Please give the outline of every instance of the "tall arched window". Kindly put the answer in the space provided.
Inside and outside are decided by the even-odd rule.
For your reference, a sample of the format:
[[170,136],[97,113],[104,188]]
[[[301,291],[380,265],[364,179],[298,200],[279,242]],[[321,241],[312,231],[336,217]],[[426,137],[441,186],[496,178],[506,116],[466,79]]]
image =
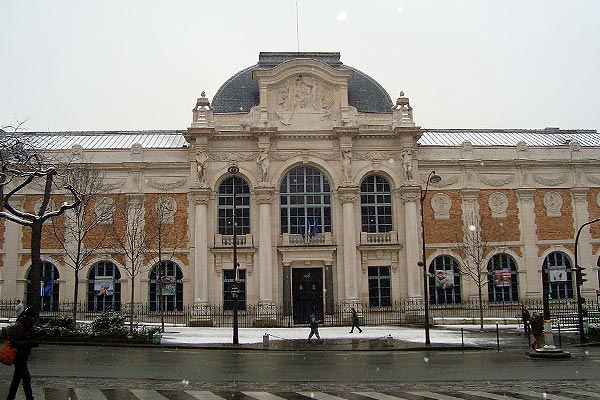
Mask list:
[[283,177],[280,190],[281,233],[300,234],[305,234],[310,227],[314,233],[331,232],[331,190],[327,177],[318,169],[308,166],[301,166],[293,169]]
[[41,311],[58,311],[59,305],[59,272],[55,265],[44,260],[41,265],[41,273],[40,278],[41,288],[31,288],[31,267],[27,275],[27,281],[26,292],[27,304],[31,304],[33,294],[41,296]]
[[447,255],[443,255],[435,258],[430,265],[429,270],[429,288],[430,302],[433,304],[446,304],[461,303],[461,293],[460,286],[461,280],[458,262],[452,257]]
[[121,285],[120,281],[121,275],[117,266],[113,263],[109,261],[99,261],[92,266],[89,271],[88,276],[87,307],[89,312],[102,312],[112,310],[117,311],[121,311]]
[[549,285],[550,294],[552,299],[560,299],[573,298],[573,291],[572,270],[571,263],[567,255],[563,252],[555,251],[546,256],[543,263],[543,271],[547,272],[547,277]]
[[159,263],[155,264],[150,273],[149,293],[150,311],[159,311],[158,303],[161,296],[162,298],[163,311],[183,311],[183,274],[181,268],[175,263],[171,261],[162,261],[160,272],[159,269]]
[[488,293],[490,302],[514,302],[518,301],[518,288],[516,262],[513,257],[505,253],[495,254],[489,261],[487,266],[488,272]]
[[236,204],[236,223],[237,227],[236,234],[240,234],[244,235],[250,233],[250,189],[248,184],[243,178],[236,176],[231,176],[223,181],[219,187],[218,196],[218,230],[220,235],[233,235],[233,190],[235,184]]
[[361,210],[362,232],[374,233],[389,232],[393,230],[393,226],[391,194],[390,186],[388,182],[384,177],[377,175],[370,175],[363,180],[360,190],[361,200]]

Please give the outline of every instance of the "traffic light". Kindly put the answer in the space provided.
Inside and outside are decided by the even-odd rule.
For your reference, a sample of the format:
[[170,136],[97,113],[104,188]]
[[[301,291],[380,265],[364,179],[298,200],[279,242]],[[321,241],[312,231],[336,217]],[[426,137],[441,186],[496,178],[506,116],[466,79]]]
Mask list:
[[586,269],[586,268],[578,266],[575,268],[576,276],[576,281],[579,286],[584,285],[582,284],[588,280],[585,277],[587,274],[582,271]]

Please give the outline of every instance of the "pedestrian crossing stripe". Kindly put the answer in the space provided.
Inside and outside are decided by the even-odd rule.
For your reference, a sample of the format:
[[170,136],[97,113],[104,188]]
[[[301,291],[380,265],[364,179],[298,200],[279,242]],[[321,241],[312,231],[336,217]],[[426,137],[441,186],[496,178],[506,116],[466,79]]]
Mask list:
[[[210,391],[171,389],[167,390],[139,389],[110,389],[88,388],[47,388],[34,386],[33,390],[36,400],[203,400],[240,400],[244,399],[265,400],[296,400],[300,399],[327,400],[408,400],[420,399],[445,400],[476,399],[487,400],[544,399],[551,400],[575,400],[583,397],[600,399],[600,393],[596,392],[568,388],[545,393],[541,391],[511,391],[493,392],[472,390],[440,392],[436,391],[417,391],[411,390],[403,392],[344,391],[338,392],[300,391],[291,392],[241,391]],[[19,389],[16,400],[25,399],[23,391]],[[4,393],[9,389],[5,386]]]

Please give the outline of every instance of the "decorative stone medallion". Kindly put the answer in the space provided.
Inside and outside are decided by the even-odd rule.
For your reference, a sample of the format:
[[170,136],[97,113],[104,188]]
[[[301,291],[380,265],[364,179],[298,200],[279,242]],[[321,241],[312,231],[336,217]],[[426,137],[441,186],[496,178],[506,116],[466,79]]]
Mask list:
[[506,211],[508,207],[508,200],[505,194],[501,192],[493,192],[489,198],[488,203],[489,206],[492,211],[492,216],[495,218],[502,218],[506,217]]
[[434,211],[434,219],[449,219],[449,212],[451,208],[452,203],[450,197],[443,193],[437,193],[432,197],[431,202],[431,206]]
[[554,191],[551,191],[545,194],[543,202],[545,207],[547,211],[547,216],[552,217],[561,217],[561,209],[563,205],[563,200],[560,194]]

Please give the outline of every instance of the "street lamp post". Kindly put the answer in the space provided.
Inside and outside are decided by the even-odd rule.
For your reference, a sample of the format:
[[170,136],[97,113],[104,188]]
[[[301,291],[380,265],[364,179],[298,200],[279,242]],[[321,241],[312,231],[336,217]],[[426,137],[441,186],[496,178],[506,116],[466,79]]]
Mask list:
[[422,246],[422,260],[417,263],[418,266],[423,268],[423,289],[424,297],[425,339],[425,343],[428,347],[430,345],[429,318],[429,309],[428,276],[426,264],[425,234],[424,213],[424,202],[427,194],[429,183],[437,183],[441,181],[441,177],[434,172],[436,171],[431,171],[428,176],[425,188],[421,190],[420,201],[421,232]]
[[237,228],[236,213],[236,176],[240,168],[234,165],[228,168],[228,172],[233,175],[233,241],[233,263],[235,280],[232,288],[233,306],[233,344],[235,345],[239,344],[238,325],[238,301],[239,289],[238,284],[240,283],[237,256],[237,236],[236,232]]
[[585,335],[583,323],[583,305],[582,307],[583,300],[581,294],[581,289],[580,287],[583,283],[583,277],[582,268],[579,267],[578,262],[578,243],[581,231],[586,226],[596,222],[600,221],[600,218],[596,218],[581,225],[577,232],[575,241],[574,260],[576,276],[576,291],[577,295],[578,317],[578,328],[580,336],[580,343],[585,343]]

